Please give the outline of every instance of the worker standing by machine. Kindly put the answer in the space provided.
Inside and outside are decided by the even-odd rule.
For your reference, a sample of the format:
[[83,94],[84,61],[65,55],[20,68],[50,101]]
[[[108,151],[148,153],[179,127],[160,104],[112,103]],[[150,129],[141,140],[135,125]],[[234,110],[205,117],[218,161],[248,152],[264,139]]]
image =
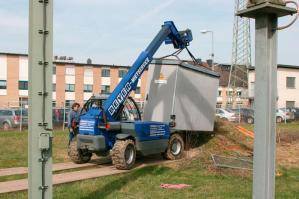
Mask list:
[[80,113],[80,104],[78,103],[74,103],[71,108],[71,110],[68,115],[68,121],[69,137],[69,143],[71,142],[74,137],[78,134],[78,128]]

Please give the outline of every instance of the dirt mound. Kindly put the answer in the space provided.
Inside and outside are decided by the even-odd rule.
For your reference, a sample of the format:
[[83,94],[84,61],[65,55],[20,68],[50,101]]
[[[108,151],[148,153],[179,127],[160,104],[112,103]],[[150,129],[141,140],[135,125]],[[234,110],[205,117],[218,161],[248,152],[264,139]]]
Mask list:
[[[197,133],[188,138],[190,142],[190,149],[185,152],[185,159],[176,162],[169,167],[176,168],[187,167],[193,163],[194,161],[206,168],[212,172],[222,173],[223,169],[216,168],[211,157],[214,154],[229,157],[253,160],[253,150],[254,140],[251,138],[241,133],[235,128],[236,124],[221,120],[216,120],[214,133]],[[288,167],[299,167],[299,133],[293,132],[282,131],[278,129],[276,153],[277,166]],[[252,171],[242,171],[241,173],[232,169],[224,169],[227,172],[246,175]]]

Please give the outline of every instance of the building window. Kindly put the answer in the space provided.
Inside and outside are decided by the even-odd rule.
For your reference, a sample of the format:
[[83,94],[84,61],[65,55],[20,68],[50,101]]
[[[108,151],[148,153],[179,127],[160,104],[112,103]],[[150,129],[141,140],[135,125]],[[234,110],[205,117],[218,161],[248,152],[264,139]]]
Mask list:
[[104,77],[110,77],[110,69],[102,69],[101,72],[101,76]]
[[5,80],[0,80],[0,89],[6,89],[7,87],[7,81]]
[[102,85],[101,88],[101,93],[104,94],[110,94],[110,86],[106,85]]
[[67,76],[75,76],[75,67],[66,67],[66,72],[65,72]]
[[93,88],[93,85],[88,84],[84,84],[84,92],[92,92]]
[[295,106],[295,101],[286,101],[286,107],[289,108],[294,108]]
[[74,102],[75,104],[75,101],[73,100],[66,100],[65,102],[65,106],[66,108],[70,108],[71,107]]
[[140,88],[141,87],[137,87],[135,91],[135,94],[140,94],[141,93]]
[[221,108],[222,107],[222,103],[221,102],[217,102],[216,107],[217,108]]
[[127,73],[127,70],[121,69],[118,71],[119,78],[123,78]]
[[56,75],[56,65],[53,65],[53,75]]
[[53,92],[56,92],[56,84],[54,83],[53,82],[52,87]]
[[233,96],[233,91],[226,91],[226,95],[229,96]]
[[221,97],[222,91],[219,90],[218,93],[218,97]]
[[91,68],[85,68],[84,73],[84,77],[93,77],[93,69]]
[[286,77],[286,87],[289,88],[295,88],[295,81],[296,81],[295,77]]
[[56,107],[56,101],[52,101],[52,107]]
[[28,81],[19,81],[19,90],[28,90]]
[[66,84],[65,92],[74,92],[75,90],[75,85],[73,84]]

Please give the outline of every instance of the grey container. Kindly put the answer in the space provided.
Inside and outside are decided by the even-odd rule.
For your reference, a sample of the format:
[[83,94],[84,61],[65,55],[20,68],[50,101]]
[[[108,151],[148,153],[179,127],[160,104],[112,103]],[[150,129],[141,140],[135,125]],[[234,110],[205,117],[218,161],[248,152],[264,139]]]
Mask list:
[[172,129],[176,130],[199,131],[213,131],[214,125],[219,78],[218,74],[206,68],[192,65],[188,63],[176,60],[162,60],[154,59],[150,65],[148,71],[148,76],[146,92],[146,99],[144,107],[143,121],[156,121],[168,123],[171,122],[171,115],[175,115],[175,120],[176,126]]

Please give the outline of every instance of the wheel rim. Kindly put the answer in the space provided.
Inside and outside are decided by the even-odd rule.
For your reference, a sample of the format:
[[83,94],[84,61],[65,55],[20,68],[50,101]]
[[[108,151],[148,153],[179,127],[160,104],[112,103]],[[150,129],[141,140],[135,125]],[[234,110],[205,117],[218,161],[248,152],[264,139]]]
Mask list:
[[128,146],[125,151],[125,159],[127,164],[131,164],[133,162],[134,156],[134,147],[132,145],[128,145]]
[[172,144],[171,147],[171,153],[176,156],[177,155],[181,152],[182,145],[181,145],[180,141],[179,141],[176,139],[175,139]]
[[9,125],[6,123],[4,123],[3,128],[4,130],[8,130],[9,129]]

